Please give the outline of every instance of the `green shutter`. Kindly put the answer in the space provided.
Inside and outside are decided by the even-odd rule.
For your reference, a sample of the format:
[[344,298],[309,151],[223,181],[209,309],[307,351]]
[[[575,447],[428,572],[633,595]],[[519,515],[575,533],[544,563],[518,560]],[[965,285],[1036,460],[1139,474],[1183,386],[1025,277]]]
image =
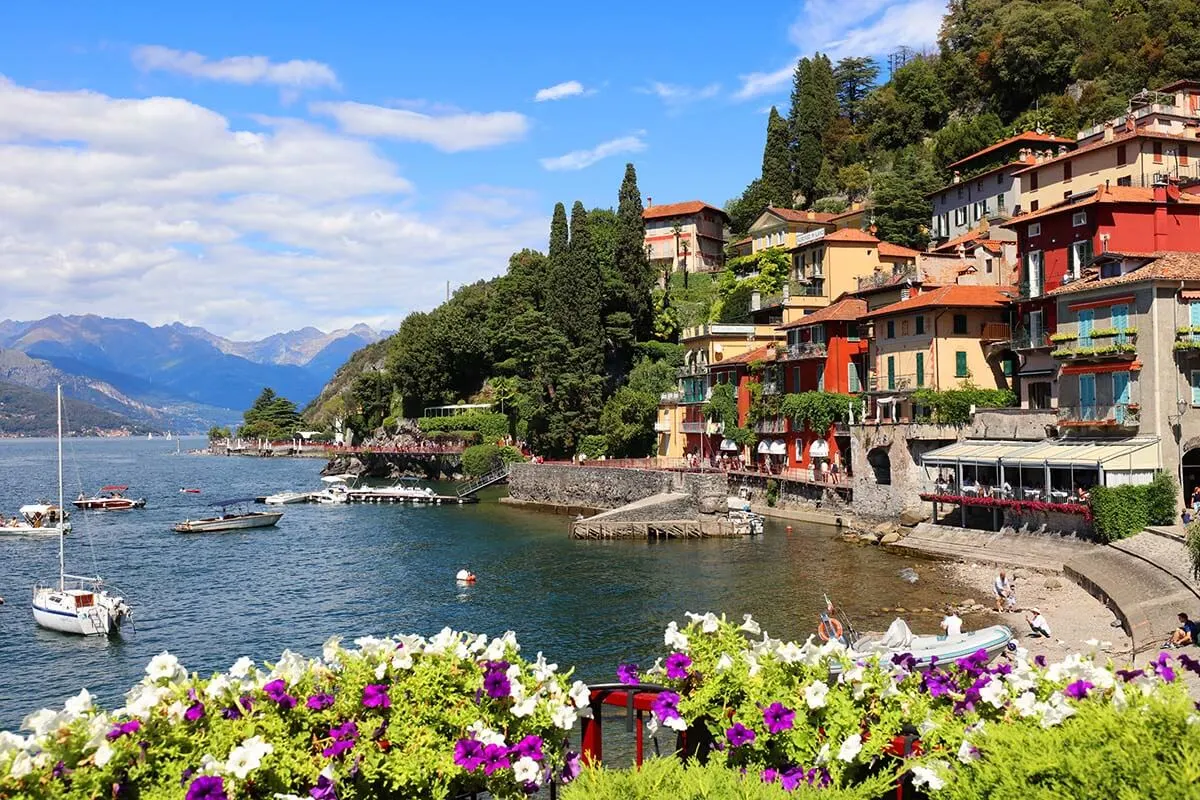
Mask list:
[[888,390],[895,390],[895,360],[894,356],[887,356],[887,386]]
[[851,361],[848,365],[848,388],[851,393],[856,393],[861,391],[861,384],[857,364]]
[[1029,255],[1027,252],[1022,255],[1022,261],[1020,270],[1019,289],[1019,293],[1021,297],[1030,297],[1029,267]]
[[1081,269],[1090,265],[1093,258],[1093,241],[1089,238],[1083,241],[1084,245],[1082,249],[1083,262],[1080,266]]
[[956,351],[955,357],[956,361],[956,377],[961,378],[968,377],[967,356],[967,351]]
[[924,334],[924,322],[925,320],[923,315],[917,315],[915,325],[915,332],[918,336]]
[[919,388],[924,386],[924,353],[918,352],[916,355],[916,384]]

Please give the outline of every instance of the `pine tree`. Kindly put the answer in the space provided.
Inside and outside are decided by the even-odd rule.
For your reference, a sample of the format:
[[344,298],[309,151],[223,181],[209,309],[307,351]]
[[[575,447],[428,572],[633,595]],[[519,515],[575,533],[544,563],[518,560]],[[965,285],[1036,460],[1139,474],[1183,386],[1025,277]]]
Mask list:
[[546,287],[544,307],[551,323],[570,340],[575,303],[573,295],[575,289],[566,212],[562,202],[555,204],[551,225],[546,275]]
[[927,227],[930,216],[930,205],[925,195],[938,186],[936,174],[927,154],[920,147],[913,145],[898,153],[892,172],[879,176],[874,193],[874,213],[878,236],[887,241],[918,249],[924,249],[929,239]]
[[823,136],[838,112],[837,86],[829,58],[818,53],[811,59],[801,59],[795,72],[792,99],[793,104],[789,117],[789,126],[793,144],[794,188],[804,195],[806,206],[815,200],[815,187],[824,161]]
[[614,256],[617,273],[625,286],[625,299],[623,311],[629,314],[635,341],[648,341],[652,336],[653,319],[651,293],[656,276],[650,266],[644,247],[645,232],[644,209],[641,199],[634,166],[631,162],[626,169],[619,193],[618,212],[618,232]]
[[564,204],[560,202],[554,206],[549,241],[548,258],[553,259],[566,256],[569,247],[568,232],[568,223]]
[[772,205],[788,208],[792,205],[792,181],[788,125],[773,106],[768,120],[766,144],[764,150],[762,165],[762,182],[766,189],[768,202]]
[[862,115],[862,105],[866,96],[875,85],[879,70],[874,60],[868,57],[845,57],[839,61],[834,71],[837,88],[837,95],[841,113],[853,124],[857,124]]

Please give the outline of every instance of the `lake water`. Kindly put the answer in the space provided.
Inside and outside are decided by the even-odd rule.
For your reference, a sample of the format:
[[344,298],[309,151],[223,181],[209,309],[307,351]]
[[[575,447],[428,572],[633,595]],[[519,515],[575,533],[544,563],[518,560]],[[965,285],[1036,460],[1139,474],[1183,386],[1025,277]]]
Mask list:
[[[112,483],[128,483],[131,495],[148,499],[147,509],[124,512],[73,512],[74,533],[67,537],[67,572],[102,575],[133,603],[136,627],[117,639],[72,637],[36,628],[28,604],[34,583],[57,578],[57,539],[0,538],[0,623],[0,729],[15,729],[26,714],[88,688],[108,707],[119,705],[123,691],[139,680],[150,657],[168,649],[189,669],[205,674],[228,668],[241,654],[272,661],[285,648],[316,656],[327,637],[437,632],[444,626],[496,635],[512,628],[531,658],[539,649],[562,666],[575,665],[584,681],[611,681],[621,660],[646,664],[662,651],[662,629],[686,611],[724,611],[734,619],[751,612],[772,635],[802,639],[814,630],[826,591],[851,615],[860,629],[884,629],[891,619],[879,606],[935,607],[950,597],[968,596],[919,563],[920,582],[905,584],[898,572],[913,563],[875,548],[847,545],[829,528],[769,521],[763,537],[732,540],[575,542],[567,537],[567,518],[509,508],[496,502],[504,489],[490,490],[479,505],[445,507],[288,505],[278,527],[242,533],[182,535],[169,530],[176,521],[208,515],[207,503],[231,497],[320,488],[321,460],[176,455],[174,441],[82,439],[65,442],[66,498]],[[10,516],[21,504],[55,496],[55,443],[50,440],[0,440],[0,509]],[[453,576],[463,566],[475,571],[479,581],[469,589],[457,586]],[[938,614],[909,615],[915,629],[934,629]],[[183,449],[203,447],[203,439],[184,440]],[[183,486],[202,488],[200,495],[178,493]]]

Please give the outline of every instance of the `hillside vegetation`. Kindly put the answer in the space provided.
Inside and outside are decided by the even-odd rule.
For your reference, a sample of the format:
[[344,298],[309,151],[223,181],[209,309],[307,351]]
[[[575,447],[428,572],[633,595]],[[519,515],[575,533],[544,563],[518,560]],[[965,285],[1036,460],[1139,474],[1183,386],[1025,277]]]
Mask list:
[[[0,381],[0,436],[55,436],[57,426],[55,396],[19,385]],[[125,418],[83,402],[64,397],[64,432],[76,435],[90,435],[100,432],[126,431],[132,433],[137,432],[136,426]]]

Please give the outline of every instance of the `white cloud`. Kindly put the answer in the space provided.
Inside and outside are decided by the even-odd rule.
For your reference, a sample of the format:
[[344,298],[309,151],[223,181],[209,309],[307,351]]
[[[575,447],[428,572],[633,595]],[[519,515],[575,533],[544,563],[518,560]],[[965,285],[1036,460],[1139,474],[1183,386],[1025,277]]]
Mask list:
[[330,330],[362,320],[392,328],[408,311],[433,306],[443,297],[446,279],[457,285],[501,273],[514,249],[543,245],[547,221],[530,195],[501,187],[474,186],[419,207],[411,185],[371,143],[293,118],[256,117],[254,129],[236,129],[219,112],[176,98],[121,99],[86,91],[39,91],[0,79],[0,217],[0,317],[28,319],[55,313],[88,313],[141,319],[156,325],[180,320],[241,339],[311,325]]
[[610,140],[589,149],[575,150],[560,156],[539,159],[541,166],[548,171],[565,171],[582,170],[608,157],[625,153],[641,152],[647,147],[643,139],[644,131],[639,133]]
[[[805,0],[798,18],[789,28],[788,39],[799,50],[797,58],[820,51],[834,60],[848,56],[882,56],[901,46],[923,49],[935,44],[946,7],[946,0],[861,0],[857,3],[848,3],[843,0]],[[783,91],[790,86],[796,63],[794,59],[775,70],[767,72],[753,72],[739,76],[741,85],[734,95],[735,99],[743,100]]]
[[720,92],[720,84],[714,83],[701,87],[695,87],[652,81],[645,87],[638,89],[639,92],[656,96],[669,106],[677,108],[684,105],[714,97]]
[[507,111],[480,113],[461,113],[436,115],[354,102],[322,102],[310,104],[310,112],[333,117],[343,131],[355,135],[386,138],[427,143],[445,152],[455,152],[493,147],[523,138],[529,129],[529,120],[520,113]]
[[273,62],[265,56],[236,56],[212,61],[200,53],[182,51],[156,45],[143,45],[134,49],[132,56],[135,67],[144,72],[165,71],[213,81],[243,84],[266,84],[293,89],[320,87],[338,87],[338,81],[333,69],[326,64],[310,60],[291,60],[284,62]]
[[553,101],[584,94],[585,90],[582,84],[579,81],[571,80],[538,90],[534,98],[535,102]]

